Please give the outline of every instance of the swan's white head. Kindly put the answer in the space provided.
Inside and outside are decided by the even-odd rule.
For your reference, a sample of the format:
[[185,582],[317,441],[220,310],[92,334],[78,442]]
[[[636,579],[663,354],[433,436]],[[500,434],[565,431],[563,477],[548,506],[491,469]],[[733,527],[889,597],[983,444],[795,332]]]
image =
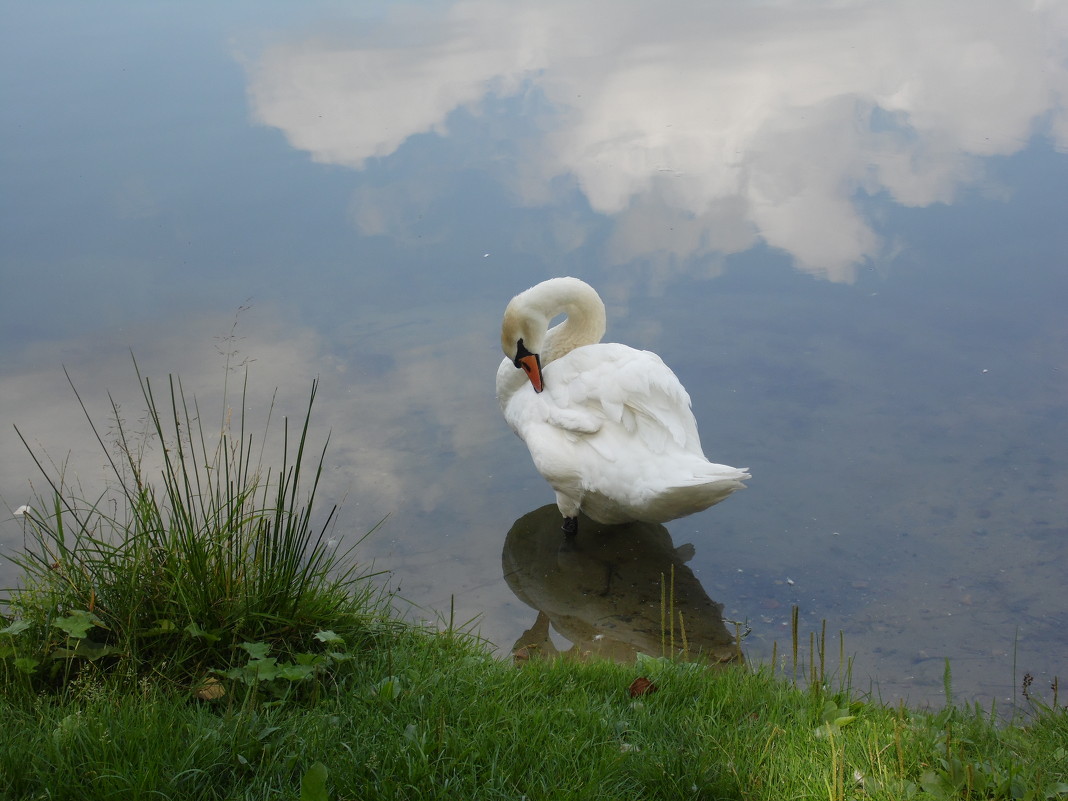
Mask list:
[[504,354],[516,367],[525,371],[535,391],[540,393],[544,387],[541,372],[541,354],[549,320],[527,308],[524,299],[525,292],[514,298],[506,308],[502,326],[501,341]]
[[[525,371],[535,391],[542,392],[544,382],[542,368],[577,347],[599,342],[605,331],[605,311],[603,303],[594,289],[578,278],[562,277],[547,280],[521,293],[512,299],[506,308],[502,324],[501,342],[504,354],[516,367]],[[567,320],[550,330],[549,325],[552,319],[561,314],[567,314]]]

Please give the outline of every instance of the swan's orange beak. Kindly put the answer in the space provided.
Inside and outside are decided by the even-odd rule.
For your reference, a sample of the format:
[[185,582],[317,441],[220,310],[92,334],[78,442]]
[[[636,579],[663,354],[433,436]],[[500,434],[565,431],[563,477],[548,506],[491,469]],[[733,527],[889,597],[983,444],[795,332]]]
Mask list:
[[525,371],[536,393],[540,393],[543,389],[542,379],[539,360],[536,354],[528,354],[518,358],[515,363]]

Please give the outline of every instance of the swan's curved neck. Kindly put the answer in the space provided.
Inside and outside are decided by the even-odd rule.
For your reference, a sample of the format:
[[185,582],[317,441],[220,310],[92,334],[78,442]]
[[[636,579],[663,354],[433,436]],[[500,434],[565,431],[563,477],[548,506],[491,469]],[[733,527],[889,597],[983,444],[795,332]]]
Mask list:
[[579,347],[599,342],[605,333],[606,323],[604,308],[598,297],[598,308],[592,308],[584,306],[573,305],[562,310],[566,315],[566,319],[559,324],[548,330],[542,352],[542,363],[547,364]]
[[527,313],[540,319],[546,328],[552,319],[562,313],[566,315],[566,319],[546,332],[540,353],[541,363],[545,365],[579,347],[599,342],[606,331],[606,316],[604,304],[594,289],[587,284],[575,278],[556,278],[542,283],[522,294],[530,296],[526,298]]

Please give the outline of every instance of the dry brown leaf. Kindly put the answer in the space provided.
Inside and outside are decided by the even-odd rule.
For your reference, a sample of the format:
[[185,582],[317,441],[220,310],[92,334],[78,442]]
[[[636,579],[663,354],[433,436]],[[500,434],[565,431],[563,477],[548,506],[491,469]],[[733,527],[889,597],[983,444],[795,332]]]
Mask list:
[[631,684],[629,688],[629,693],[631,697],[637,697],[655,692],[659,689],[651,680],[646,677],[637,677]]
[[219,679],[212,677],[208,677],[198,686],[194,690],[195,697],[201,700],[215,700],[221,697],[225,694],[225,689],[222,683]]

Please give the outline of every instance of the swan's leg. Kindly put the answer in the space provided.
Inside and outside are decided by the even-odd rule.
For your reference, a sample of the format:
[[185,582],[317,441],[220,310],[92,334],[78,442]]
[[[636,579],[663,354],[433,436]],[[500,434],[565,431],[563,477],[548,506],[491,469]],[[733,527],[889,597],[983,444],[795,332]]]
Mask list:
[[563,522],[562,529],[568,537],[573,537],[578,532],[578,516],[581,506],[581,498],[574,498],[558,490],[555,493],[558,507],[563,517]]

